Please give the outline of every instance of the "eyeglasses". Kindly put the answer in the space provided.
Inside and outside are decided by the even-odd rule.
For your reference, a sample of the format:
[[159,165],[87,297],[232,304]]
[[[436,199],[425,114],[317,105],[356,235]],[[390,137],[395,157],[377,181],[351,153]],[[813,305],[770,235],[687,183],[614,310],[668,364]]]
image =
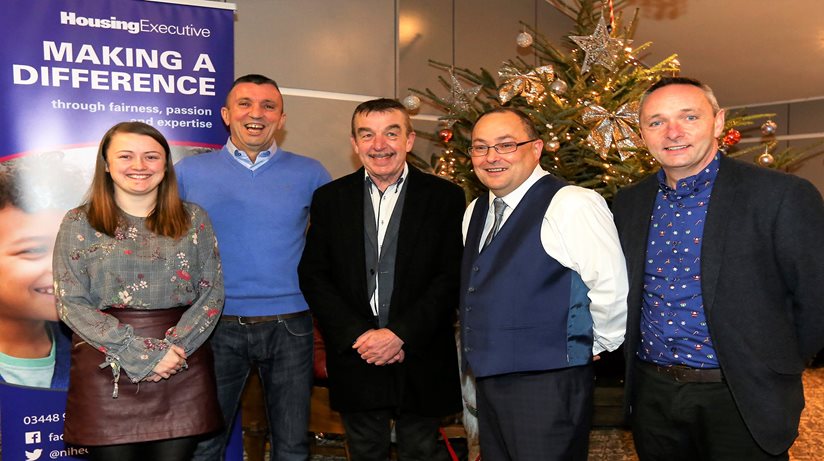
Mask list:
[[537,138],[521,142],[505,142],[496,144],[491,146],[481,145],[470,146],[468,150],[471,156],[476,157],[482,157],[488,154],[489,149],[493,148],[498,154],[508,154],[516,151],[521,146],[538,140]]

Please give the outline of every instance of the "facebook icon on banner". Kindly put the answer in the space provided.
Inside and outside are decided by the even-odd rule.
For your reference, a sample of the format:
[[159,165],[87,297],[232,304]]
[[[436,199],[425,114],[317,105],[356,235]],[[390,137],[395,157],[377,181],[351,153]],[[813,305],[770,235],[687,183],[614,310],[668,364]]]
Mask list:
[[26,432],[25,435],[25,443],[28,444],[37,444],[41,443],[41,435],[40,431],[34,431],[32,432]]

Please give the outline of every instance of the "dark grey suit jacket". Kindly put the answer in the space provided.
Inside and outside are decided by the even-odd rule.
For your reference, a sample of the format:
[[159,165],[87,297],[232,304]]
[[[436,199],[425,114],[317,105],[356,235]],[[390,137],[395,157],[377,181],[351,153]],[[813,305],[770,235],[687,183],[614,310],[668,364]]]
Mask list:
[[460,411],[461,403],[454,323],[457,314],[460,264],[462,252],[461,222],[465,205],[464,194],[459,187],[435,176],[423,173],[410,166],[398,237],[393,291],[390,303],[388,327],[404,341],[405,359],[403,363],[381,366],[366,364],[351,347],[355,340],[368,329],[376,328],[367,293],[364,240],[364,169],[320,187],[314,194],[306,245],[299,268],[301,289],[318,323],[326,344],[331,404],[337,411],[347,412],[392,408],[427,416],[442,416]]
[[[701,273],[702,293],[711,336],[723,372],[738,408],[753,437],[765,451],[776,454],[786,451],[797,436],[798,423],[804,403],[801,377],[806,361],[824,346],[824,205],[820,192],[806,180],[722,156],[718,177],[713,188],[703,235]],[[650,218],[659,185],[654,175],[620,192],[615,198],[613,211],[629,271],[628,319],[625,343],[627,364],[627,402],[631,418],[634,364],[640,335],[641,300]]]

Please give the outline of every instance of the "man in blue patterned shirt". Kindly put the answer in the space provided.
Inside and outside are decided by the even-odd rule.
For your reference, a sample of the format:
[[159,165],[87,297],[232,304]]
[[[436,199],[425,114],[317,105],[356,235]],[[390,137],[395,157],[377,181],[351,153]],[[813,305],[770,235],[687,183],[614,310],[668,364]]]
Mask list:
[[797,435],[800,414],[804,404],[801,376],[806,361],[824,345],[824,205],[820,194],[807,180],[727,158],[720,152],[717,139],[723,131],[725,118],[710,88],[693,79],[674,77],[658,81],[642,97],[640,113],[641,133],[651,154],[658,160],[662,170],[634,186],[618,193],[613,211],[627,262],[630,282],[626,343],[628,404],[635,442],[641,460],[745,459],[756,460],[788,459],[788,450]]

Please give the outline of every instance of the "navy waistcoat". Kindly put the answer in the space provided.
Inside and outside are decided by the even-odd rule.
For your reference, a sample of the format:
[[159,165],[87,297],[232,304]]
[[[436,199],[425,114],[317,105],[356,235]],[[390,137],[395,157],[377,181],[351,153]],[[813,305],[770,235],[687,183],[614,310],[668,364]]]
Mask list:
[[589,310],[588,290],[577,273],[565,267],[547,254],[541,242],[541,227],[547,207],[557,191],[568,184],[548,174],[534,184],[511,214],[492,241],[482,252],[478,251],[489,204],[488,196],[481,196],[476,202],[467,232],[462,265],[460,311],[461,315],[461,336],[464,365],[468,364],[476,378],[518,372],[551,370],[586,364],[591,361],[592,337],[592,320]]

